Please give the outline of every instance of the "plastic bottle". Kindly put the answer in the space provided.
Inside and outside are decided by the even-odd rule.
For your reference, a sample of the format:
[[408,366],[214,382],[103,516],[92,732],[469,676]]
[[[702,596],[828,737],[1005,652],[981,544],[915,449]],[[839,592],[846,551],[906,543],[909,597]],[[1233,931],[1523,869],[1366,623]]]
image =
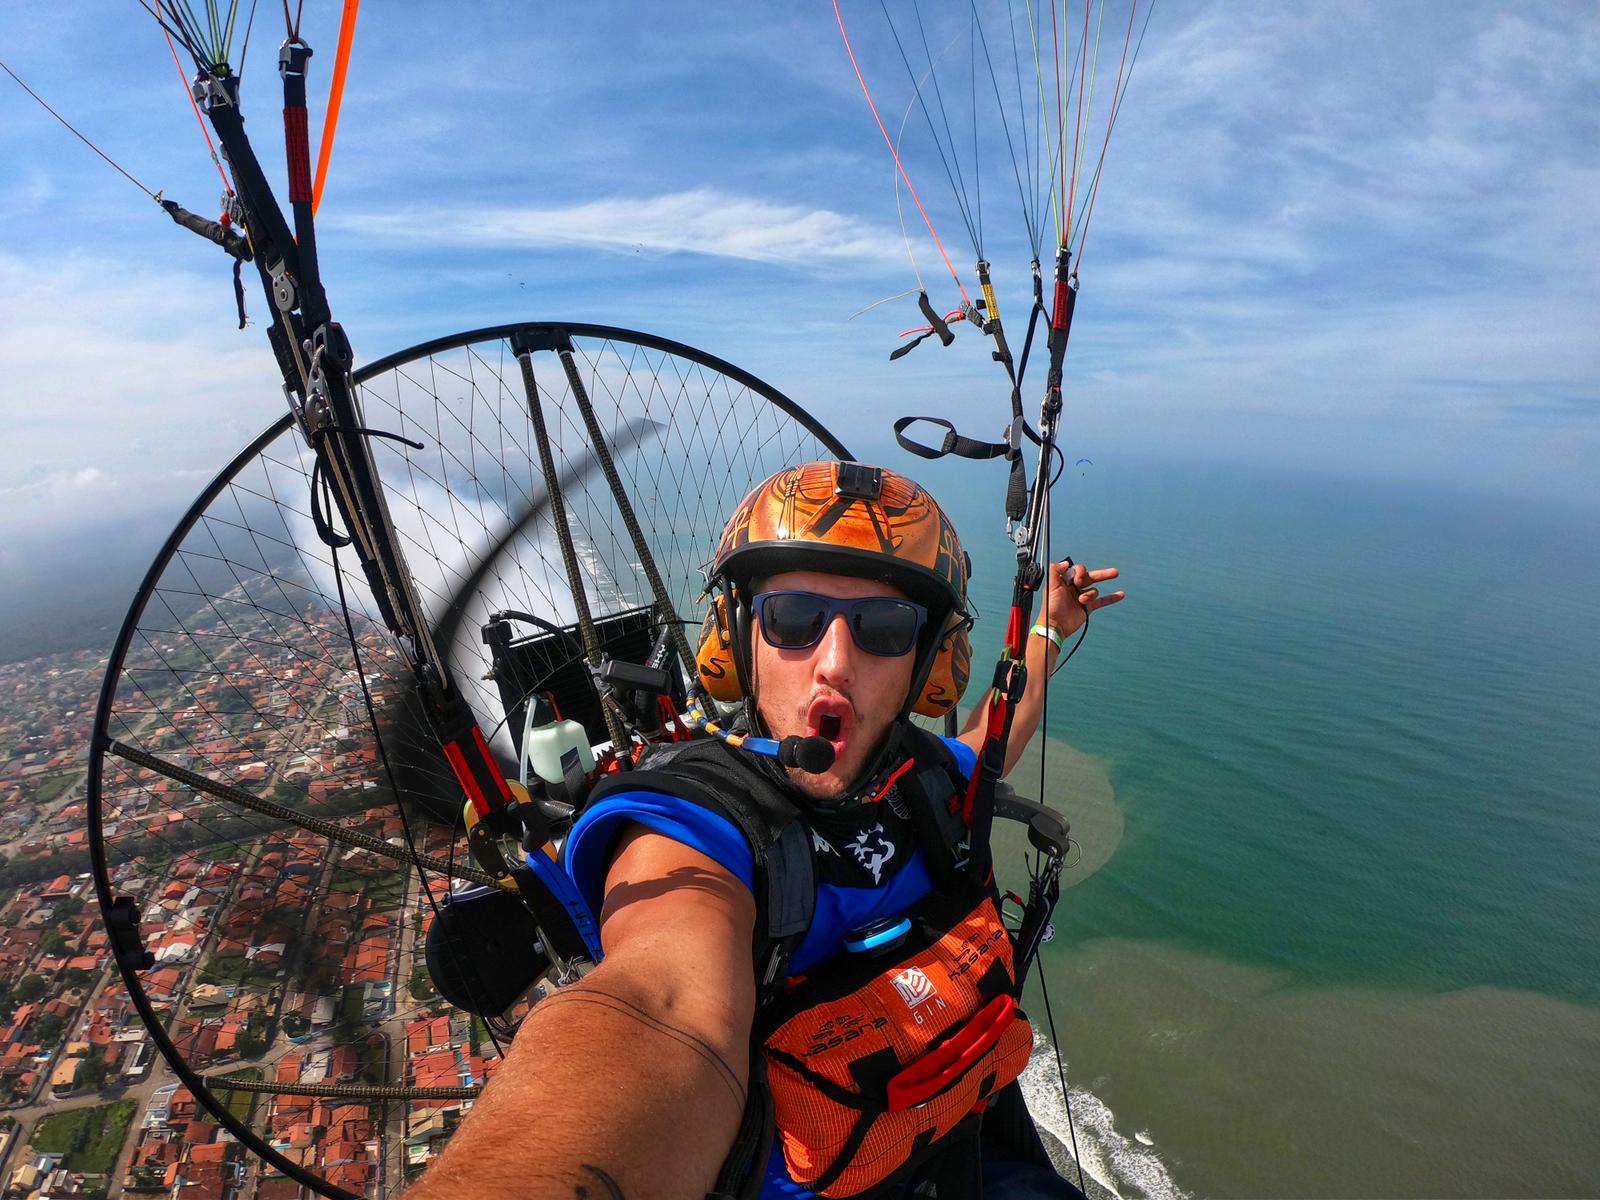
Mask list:
[[579,765],[586,776],[595,767],[595,758],[584,727],[577,721],[565,719],[526,730],[523,739],[523,781],[526,785],[529,769],[547,784],[558,785],[564,781],[561,759],[568,751],[577,749],[579,757]]

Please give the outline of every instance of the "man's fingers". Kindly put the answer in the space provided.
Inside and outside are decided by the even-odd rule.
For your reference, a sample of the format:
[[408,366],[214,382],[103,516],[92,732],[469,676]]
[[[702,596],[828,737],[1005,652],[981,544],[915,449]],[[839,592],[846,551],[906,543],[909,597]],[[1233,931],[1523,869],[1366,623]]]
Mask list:
[[[1092,605],[1086,603],[1084,607],[1091,607],[1096,610],[1116,603],[1125,598],[1126,593],[1122,590],[1105,596],[1096,598]],[[1085,602],[1088,596],[1084,596]]]
[[1079,586],[1092,582],[1102,582],[1119,576],[1119,569],[1114,567],[1091,570],[1081,563],[1065,561],[1052,564],[1052,572],[1057,578],[1069,579]]

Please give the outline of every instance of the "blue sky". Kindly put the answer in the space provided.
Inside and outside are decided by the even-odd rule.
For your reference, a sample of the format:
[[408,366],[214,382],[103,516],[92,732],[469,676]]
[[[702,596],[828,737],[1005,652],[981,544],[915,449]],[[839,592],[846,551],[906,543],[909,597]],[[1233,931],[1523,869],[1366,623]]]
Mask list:
[[[1078,455],[1141,454],[1471,485],[1519,499],[1593,504],[1600,425],[1600,10],[1590,5],[1159,3],[1111,147],[1088,244],[1068,375],[1068,422]],[[898,364],[886,361],[899,330],[918,322],[910,297],[846,318],[913,285],[897,219],[891,162],[862,99],[827,4],[572,5],[546,23],[524,4],[380,4],[363,10],[320,231],[325,281],[363,359],[448,332],[522,318],[596,321],[664,333],[735,361],[791,394],[860,449],[880,450],[894,416],[917,410],[962,418],[971,432],[991,437],[1007,409],[997,370],[969,329],[948,351],[929,343]],[[19,547],[113,513],[177,514],[221,463],[283,410],[261,329],[235,331],[227,265],[45,116],[9,79],[0,79],[0,407],[0,541]],[[142,10],[120,2],[13,7],[0,57],[147,185],[207,213],[219,188],[165,45]],[[1028,258],[1011,169],[993,132],[980,147],[987,249],[1007,312],[1021,314]],[[263,3],[246,71],[245,108],[263,161],[281,162],[275,56],[282,18]],[[911,88],[877,5],[845,7],[862,64],[892,125]],[[932,148],[910,125],[907,162],[970,288],[972,259]],[[966,83],[965,9],[923,5],[942,78]],[[307,0],[316,109],[327,91],[339,6]],[[915,252],[940,304],[955,298],[924,236]],[[978,6],[995,23],[1006,5]]]

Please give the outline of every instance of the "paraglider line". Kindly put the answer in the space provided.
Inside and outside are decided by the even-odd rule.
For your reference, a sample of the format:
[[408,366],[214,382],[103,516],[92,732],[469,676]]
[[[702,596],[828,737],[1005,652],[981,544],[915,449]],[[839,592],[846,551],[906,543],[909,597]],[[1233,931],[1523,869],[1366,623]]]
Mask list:
[[[188,86],[181,63],[176,53],[171,34],[165,23],[161,23],[164,37],[181,82],[205,141],[212,161],[218,172],[227,196],[232,197],[235,193],[218,156],[212,137],[200,112],[192,90]],[[160,8],[160,0],[156,0],[158,13]]]
[[858,65],[843,22],[838,0],[833,0],[836,18],[851,63],[878,128],[893,156],[901,177],[904,181],[964,301],[970,304],[970,299],[941,241],[938,236],[887,132]]
[[144,185],[105,153],[47,103],[1,60],[0,67],[40,105],[95,153],[153,200],[157,199],[157,195]]
[[251,9],[247,20],[246,31],[243,41],[238,69],[240,74],[243,74],[248,54],[249,47],[257,5],[257,0],[252,0]]
[[[1125,77],[1119,64],[1118,82],[1102,148],[1088,191],[1088,198],[1078,243],[1077,257],[1080,270],[1089,221],[1093,213],[1110,138],[1131,78],[1154,7],[1153,1],[1147,8],[1146,17],[1140,28],[1140,37],[1133,43],[1132,56],[1128,57],[1128,44],[1125,39],[1124,56],[1127,60],[1127,73]],[[1130,38],[1133,15],[1137,6],[1136,2],[1130,12]]]

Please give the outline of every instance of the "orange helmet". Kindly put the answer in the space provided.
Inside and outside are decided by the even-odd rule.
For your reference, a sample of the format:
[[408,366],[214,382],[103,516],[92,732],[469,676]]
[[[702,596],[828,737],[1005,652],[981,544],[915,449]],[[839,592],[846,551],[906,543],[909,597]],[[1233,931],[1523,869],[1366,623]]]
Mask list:
[[718,701],[733,702],[746,698],[744,680],[748,678],[750,589],[754,581],[787,571],[809,569],[888,582],[928,609],[931,619],[920,643],[906,710],[940,717],[957,703],[969,679],[971,650],[965,592],[971,564],[948,517],[926,489],[895,471],[849,462],[822,461],[786,468],[761,483],[738,505],[724,529],[708,574],[707,590],[713,597],[702,627],[697,657],[697,674],[702,690]]

